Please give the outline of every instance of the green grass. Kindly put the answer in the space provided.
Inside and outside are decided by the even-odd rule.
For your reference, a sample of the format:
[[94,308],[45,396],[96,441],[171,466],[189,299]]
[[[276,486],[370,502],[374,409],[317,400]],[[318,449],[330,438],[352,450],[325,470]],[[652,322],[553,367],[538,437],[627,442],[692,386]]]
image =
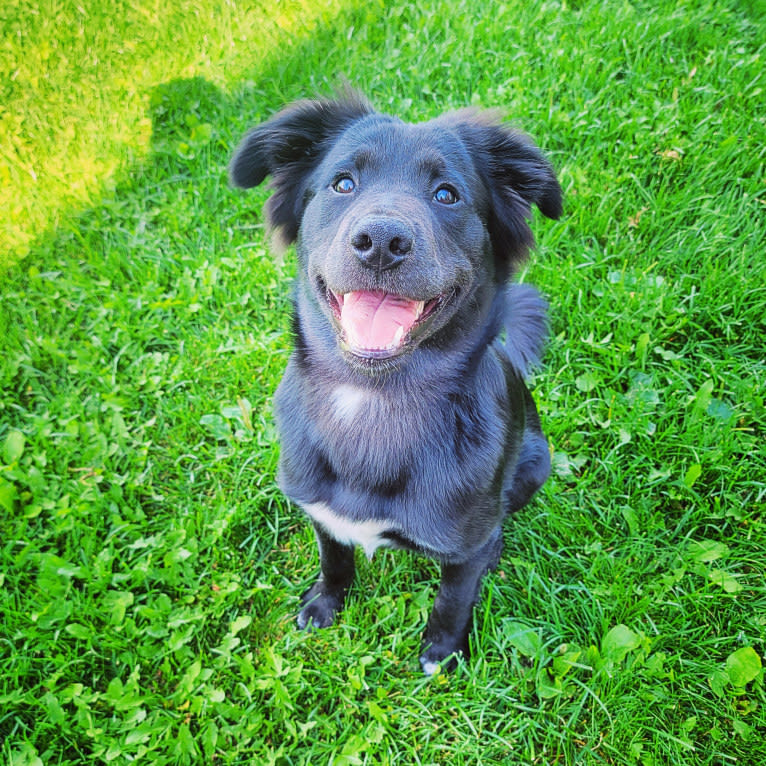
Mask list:
[[[766,331],[766,75],[766,19],[762,5],[744,0],[520,2],[290,2],[250,8],[208,0],[103,4],[65,1],[3,5],[0,95],[0,514],[0,763],[35,764],[574,764],[758,764],[766,762],[766,584],[764,354]],[[328,90],[344,76],[367,91],[379,107],[418,120],[466,104],[501,107],[542,145],[558,169],[568,199],[562,221],[535,220],[539,247],[524,278],[540,286],[552,304],[552,340],[534,387],[554,453],[554,475],[534,503],[509,524],[501,569],[486,581],[473,637],[474,657],[449,676],[421,677],[418,644],[438,578],[433,563],[397,551],[363,560],[347,611],[333,628],[306,636],[293,626],[299,595],[316,575],[317,559],[310,526],[274,487],[277,450],[269,403],[289,353],[288,287],[295,262],[270,256],[260,213],[266,190],[245,194],[228,189],[224,168],[242,132],[292,98]]]

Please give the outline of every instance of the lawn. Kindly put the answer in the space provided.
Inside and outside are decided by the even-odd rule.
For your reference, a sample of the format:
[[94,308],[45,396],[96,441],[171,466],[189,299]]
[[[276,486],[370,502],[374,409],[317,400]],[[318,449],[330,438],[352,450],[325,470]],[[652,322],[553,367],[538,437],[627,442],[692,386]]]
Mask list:
[[[0,8],[0,659],[0,763],[12,766],[111,764],[451,764],[608,764],[632,766],[766,764],[766,470],[764,388],[766,377],[766,12],[759,0],[494,0],[421,1],[287,0],[271,5],[223,0],[21,1]],[[498,107],[539,142],[557,168],[567,199],[561,221],[534,218],[538,246],[522,278],[539,286],[551,302],[551,340],[533,384],[553,453],[554,475],[532,504],[508,524],[502,565],[485,583],[472,637],[473,657],[450,675],[422,676],[417,659],[420,636],[438,581],[434,563],[402,552],[379,551],[370,563],[363,556],[347,610],[334,628],[306,635],[294,627],[300,595],[317,574],[317,558],[311,526],[274,486],[277,446],[269,403],[290,351],[289,288],[295,259],[272,257],[261,211],[267,190],[245,193],[228,188],[226,163],[243,132],[293,98],[329,91],[344,78],[366,91],[378,107],[417,121],[463,105]]]

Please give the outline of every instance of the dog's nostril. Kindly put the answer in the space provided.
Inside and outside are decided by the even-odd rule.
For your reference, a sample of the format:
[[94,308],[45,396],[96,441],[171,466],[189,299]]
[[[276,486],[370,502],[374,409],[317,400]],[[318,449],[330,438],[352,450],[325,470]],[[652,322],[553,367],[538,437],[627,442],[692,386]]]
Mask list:
[[406,237],[395,237],[390,241],[389,248],[390,252],[395,255],[406,255],[411,250],[412,244],[411,240]]
[[369,251],[374,246],[371,238],[366,232],[360,232],[353,237],[352,244],[354,248],[361,252]]

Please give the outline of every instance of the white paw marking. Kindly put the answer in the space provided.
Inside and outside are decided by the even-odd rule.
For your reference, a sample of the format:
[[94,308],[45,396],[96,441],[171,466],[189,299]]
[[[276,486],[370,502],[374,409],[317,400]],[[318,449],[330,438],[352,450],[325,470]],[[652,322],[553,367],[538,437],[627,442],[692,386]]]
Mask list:
[[440,664],[428,661],[422,663],[422,668],[425,674],[430,676],[436,674],[440,669]]

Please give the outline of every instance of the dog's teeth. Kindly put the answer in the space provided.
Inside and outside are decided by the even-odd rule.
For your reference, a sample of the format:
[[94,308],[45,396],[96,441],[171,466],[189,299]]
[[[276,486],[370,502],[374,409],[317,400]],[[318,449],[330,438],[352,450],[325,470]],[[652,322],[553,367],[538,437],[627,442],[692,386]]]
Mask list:
[[399,346],[402,338],[404,334],[404,327],[400,325],[395,334],[391,344],[388,348],[394,348]]
[[424,310],[425,305],[425,301],[419,301],[416,305],[416,318],[420,318]]

